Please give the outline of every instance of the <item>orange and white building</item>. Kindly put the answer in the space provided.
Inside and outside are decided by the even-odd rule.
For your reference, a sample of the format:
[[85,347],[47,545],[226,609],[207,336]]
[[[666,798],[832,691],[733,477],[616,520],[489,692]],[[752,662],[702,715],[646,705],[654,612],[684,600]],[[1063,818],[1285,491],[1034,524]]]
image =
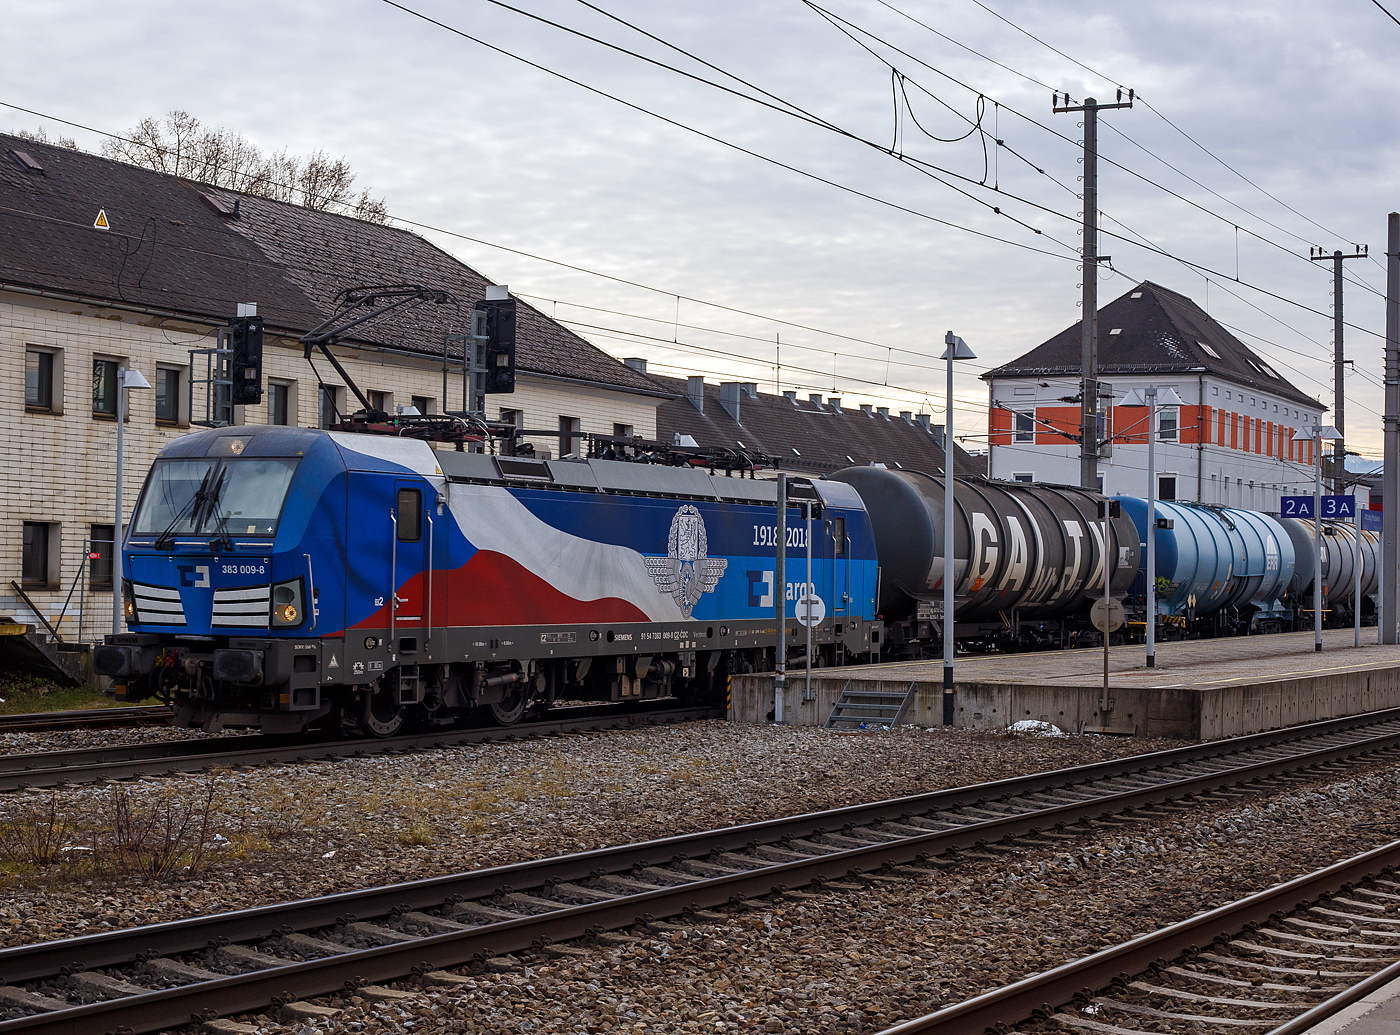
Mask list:
[[[1279,496],[1312,492],[1315,442],[1308,437],[1328,408],[1293,385],[1186,296],[1145,281],[1099,310],[1099,379],[1112,387],[1112,399],[1105,399],[1107,433],[1112,435],[1112,454],[1099,460],[1101,487],[1107,494],[1146,495],[1147,410],[1118,404],[1134,387],[1172,388],[1184,405],[1159,408],[1155,463],[1159,498],[1276,512]],[[1026,354],[983,375],[990,387],[990,476],[1000,479],[1075,484],[1079,482],[1079,435],[1080,325],[1076,323]]]

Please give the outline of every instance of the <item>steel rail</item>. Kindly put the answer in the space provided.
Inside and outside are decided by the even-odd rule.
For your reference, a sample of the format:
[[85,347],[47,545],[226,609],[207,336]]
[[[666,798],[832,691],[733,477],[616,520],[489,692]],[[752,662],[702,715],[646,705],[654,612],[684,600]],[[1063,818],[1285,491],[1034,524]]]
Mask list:
[[504,740],[515,740],[580,731],[624,728],[725,716],[723,708],[699,707],[642,710],[588,707],[561,710],[559,715],[543,721],[465,730],[448,729],[384,738],[309,740],[257,735],[192,739],[151,744],[108,746],[61,751],[0,755],[0,792],[51,787],[65,784],[195,771],[216,767],[319,760],[402,751],[422,750]]
[[[1400,841],[1396,841],[1143,936],[884,1030],[880,1035],[979,1035],[1002,1024],[1016,1024],[1052,1007],[1069,1002],[1085,989],[1099,989],[1112,983],[1122,974],[1139,974],[1163,959],[1170,959],[1292,909],[1315,900],[1346,885],[1400,866]],[[1380,987],[1375,982],[1389,970],[1400,974],[1400,964],[1396,964],[1278,1028],[1271,1035],[1298,1035],[1317,1021]],[[1317,1015],[1311,1023],[1302,1023],[1311,1014]]]
[[56,731],[80,729],[136,726],[170,722],[173,712],[167,706],[135,706],[80,710],[0,715],[0,733],[36,731]]
[[[936,831],[874,843],[582,905],[564,904],[549,912],[288,965],[0,1023],[0,1035],[20,1031],[53,1035],[86,1029],[88,1019],[112,1029],[123,1025],[146,1031],[185,1023],[200,1008],[227,1014],[258,1009],[293,986],[302,997],[342,990],[347,982],[384,981],[549,942],[723,904],[914,861],[1008,837],[1033,835],[1051,825],[1076,823],[1365,754],[1400,748],[1400,731],[1393,730],[1361,740],[1284,754],[1217,772],[1196,775]],[[823,830],[864,813],[866,823],[878,823],[895,808],[908,815],[911,803],[935,798],[985,800],[985,787],[973,787],[772,821],[379,888],[0,951],[0,970],[14,983],[97,966],[119,966],[140,959],[203,949],[212,945],[271,937],[279,931],[328,927],[354,919],[406,912],[548,885],[734,850]]]

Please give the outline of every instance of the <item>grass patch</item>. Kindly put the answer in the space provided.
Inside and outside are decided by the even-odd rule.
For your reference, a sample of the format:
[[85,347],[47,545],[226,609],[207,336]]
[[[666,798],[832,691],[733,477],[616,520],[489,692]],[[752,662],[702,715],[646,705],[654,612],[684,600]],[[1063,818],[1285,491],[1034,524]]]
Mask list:
[[0,714],[7,715],[113,707],[117,701],[88,686],[64,687],[45,679],[20,673],[0,673]]

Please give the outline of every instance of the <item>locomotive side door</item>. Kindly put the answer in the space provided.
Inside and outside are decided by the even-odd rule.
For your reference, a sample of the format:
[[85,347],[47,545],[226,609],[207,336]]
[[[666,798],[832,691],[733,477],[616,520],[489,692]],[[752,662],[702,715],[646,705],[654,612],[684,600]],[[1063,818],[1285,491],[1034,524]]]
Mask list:
[[852,596],[850,582],[850,539],[846,527],[845,513],[836,512],[833,507],[826,520],[827,538],[832,552],[830,565],[823,565],[828,578],[819,580],[820,592],[826,600],[828,613],[834,617],[848,615]]
[[390,578],[392,594],[390,616],[392,634],[397,652],[408,655],[405,661],[420,660],[411,656],[424,649],[424,640],[430,637],[429,618],[429,585],[432,573],[427,558],[436,538],[433,517],[429,512],[428,487],[422,481],[396,480],[390,516],[391,537]]

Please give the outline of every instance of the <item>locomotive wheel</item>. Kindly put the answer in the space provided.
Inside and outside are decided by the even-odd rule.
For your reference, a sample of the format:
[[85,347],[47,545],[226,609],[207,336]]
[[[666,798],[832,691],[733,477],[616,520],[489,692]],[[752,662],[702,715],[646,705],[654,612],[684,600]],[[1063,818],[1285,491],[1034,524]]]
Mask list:
[[407,718],[407,711],[397,700],[397,693],[393,688],[385,687],[367,695],[359,720],[360,730],[369,735],[379,737],[390,737],[401,731]]
[[516,686],[501,702],[489,704],[492,716],[499,725],[506,726],[516,723],[525,714],[528,694],[525,686]]

